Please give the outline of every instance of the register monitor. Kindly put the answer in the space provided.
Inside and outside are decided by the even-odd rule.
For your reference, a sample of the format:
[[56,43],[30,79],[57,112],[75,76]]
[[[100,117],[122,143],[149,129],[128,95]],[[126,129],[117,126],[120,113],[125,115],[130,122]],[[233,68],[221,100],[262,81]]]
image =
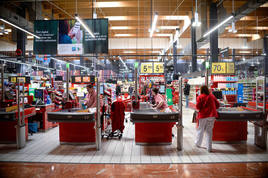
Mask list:
[[159,88],[159,93],[164,94],[165,94],[165,85],[160,85]]

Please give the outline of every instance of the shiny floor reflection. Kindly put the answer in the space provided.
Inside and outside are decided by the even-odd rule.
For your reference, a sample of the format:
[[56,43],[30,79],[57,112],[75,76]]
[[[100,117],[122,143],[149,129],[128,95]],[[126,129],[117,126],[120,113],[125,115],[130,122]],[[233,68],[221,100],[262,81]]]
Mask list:
[[166,177],[228,177],[268,177],[268,163],[240,163],[218,164],[59,164],[47,163],[49,164],[41,163],[0,163],[0,177],[12,178],[25,177],[74,177]]

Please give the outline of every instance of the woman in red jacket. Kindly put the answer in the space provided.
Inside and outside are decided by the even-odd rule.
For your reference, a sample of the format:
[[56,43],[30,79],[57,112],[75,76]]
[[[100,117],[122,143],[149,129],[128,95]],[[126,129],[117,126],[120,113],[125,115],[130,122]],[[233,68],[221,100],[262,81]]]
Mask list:
[[201,94],[199,97],[198,95],[196,107],[199,110],[197,118],[198,127],[197,130],[197,137],[195,143],[196,147],[200,147],[202,143],[204,132],[206,132],[207,145],[207,149],[210,153],[212,149],[212,132],[215,120],[218,116],[217,110],[215,110],[219,108],[219,103],[216,98],[212,93],[211,95],[207,86],[202,86],[200,90],[201,90]]

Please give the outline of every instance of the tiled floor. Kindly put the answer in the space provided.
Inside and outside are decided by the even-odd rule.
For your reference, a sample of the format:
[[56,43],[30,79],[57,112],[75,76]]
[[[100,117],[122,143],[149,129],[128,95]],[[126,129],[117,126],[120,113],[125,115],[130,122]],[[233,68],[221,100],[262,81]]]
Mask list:
[[[176,126],[174,129],[175,138],[173,138],[173,144],[168,146],[140,146],[135,144],[134,139],[134,126],[131,122],[126,123],[125,132],[121,140],[116,139],[110,140],[103,139],[101,151],[96,151],[95,147],[86,145],[82,146],[68,145],[60,145],[58,137],[59,129],[55,128],[45,133],[38,133],[31,136],[25,148],[17,150],[15,145],[6,145],[0,144],[0,161],[11,162],[39,162],[43,163],[47,162],[62,163],[214,163],[237,162],[268,162],[268,153],[254,145],[253,125],[249,123],[248,130],[249,130],[248,141],[243,143],[227,144],[213,144],[213,153],[207,153],[206,149],[198,148],[194,147],[195,129],[195,125],[191,122],[193,110],[188,109],[184,109],[183,118],[183,123],[184,127],[183,134],[183,151],[177,151],[176,146]],[[125,115],[129,118],[129,113]]]
[[171,178],[178,177],[201,178],[206,177],[213,178],[211,177],[224,178],[238,178],[236,177],[245,178],[264,178],[268,176],[268,163],[231,163],[225,164],[221,163],[211,164],[151,164],[72,164],[44,163],[0,163],[0,177],[10,178],[41,177],[53,177],[57,178],[80,177],[113,177],[136,178],[144,177]]

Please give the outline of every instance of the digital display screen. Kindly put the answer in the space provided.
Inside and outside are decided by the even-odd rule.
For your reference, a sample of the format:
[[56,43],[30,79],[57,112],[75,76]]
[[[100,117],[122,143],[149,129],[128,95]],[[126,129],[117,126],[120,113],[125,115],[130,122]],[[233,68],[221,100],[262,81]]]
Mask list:
[[42,99],[43,99],[43,90],[41,89],[35,89],[35,95],[34,93],[35,97],[35,98]]
[[16,83],[16,77],[11,77],[11,80],[9,80],[13,83]]
[[103,96],[104,92],[104,86],[102,85],[100,85],[100,94],[102,94]]
[[165,85],[160,85],[159,88],[159,93],[164,94],[165,92]]
[[61,76],[56,76],[55,79],[55,81],[63,81],[63,77]]
[[81,83],[82,82],[81,77],[75,77],[75,83]]
[[83,77],[83,82],[85,83],[89,83],[90,81],[90,77]]

